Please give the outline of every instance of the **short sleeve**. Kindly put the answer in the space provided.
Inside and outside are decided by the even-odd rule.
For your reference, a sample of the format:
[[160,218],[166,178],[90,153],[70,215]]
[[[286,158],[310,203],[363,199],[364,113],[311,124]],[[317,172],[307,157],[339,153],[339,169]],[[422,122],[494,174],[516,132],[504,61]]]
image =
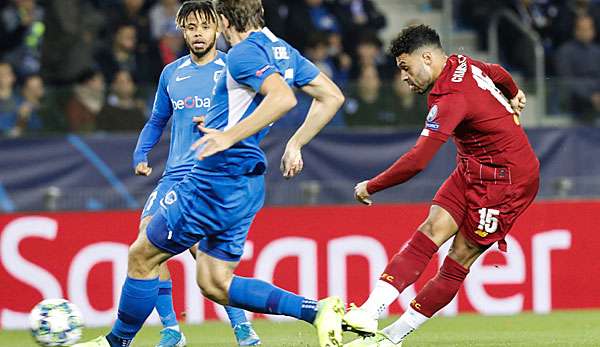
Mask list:
[[270,61],[265,51],[254,45],[246,45],[236,47],[229,52],[228,59],[228,70],[231,77],[237,82],[247,86],[258,92],[266,78],[277,71],[275,67]]
[[427,116],[424,130],[421,135],[439,139],[445,141],[452,135],[455,129],[466,117],[466,102],[462,94],[455,94],[457,93],[443,96],[432,105]]
[[308,84],[312,81],[319,75],[320,71],[314,64],[303,56],[297,51],[294,51],[295,67],[296,71],[294,75],[294,86],[298,88],[302,87]]

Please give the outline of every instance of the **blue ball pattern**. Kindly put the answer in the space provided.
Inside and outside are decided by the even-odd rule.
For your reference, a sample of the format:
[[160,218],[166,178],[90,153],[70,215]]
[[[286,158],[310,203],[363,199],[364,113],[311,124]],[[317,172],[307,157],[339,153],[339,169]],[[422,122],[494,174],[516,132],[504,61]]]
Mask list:
[[82,334],[83,322],[81,314],[79,310],[75,305],[64,299],[46,299],[35,306],[29,316],[32,335],[38,344],[45,347],[56,346],[69,346],[74,344],[80,339]]

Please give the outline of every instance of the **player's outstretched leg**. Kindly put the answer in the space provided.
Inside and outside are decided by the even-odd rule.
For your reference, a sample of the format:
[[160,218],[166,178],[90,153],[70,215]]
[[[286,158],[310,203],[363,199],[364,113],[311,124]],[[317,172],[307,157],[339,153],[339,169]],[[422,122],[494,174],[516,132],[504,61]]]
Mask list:
[[244,311],[244,310],[237,308],[229,306],[224,306],[226,312],[230,321],[238,346],[253,346],[260,345],[261,341],[258,335],[253,328],[251,323],[248,320]]
[[381,312],[387,309],[398,297],[403,290],[418,279],[429,262],[440,246],[457,232],[458,226],[449,212],[437,205],[432,205],[427,219],[419,226],[418,231],[413,234],[411,238],[393,258],[386,268],[368,299],[360,308],[354,307],[347,312],[343,320],[344,329],[356,332],[364,336],[373,335],[377,330],[377,320]]
[[412,332],[417,329],[438,311],[444,307],[453,299],[469,272],[469,268],[478,257],[485,251],[486,247],[470,244],[460,232],[455,238],[449,253],[435,277],[431,279],[417,295],[403,315],[395,322],[378,333],[373,337],[355,340],[344,346],[349,347],[383,347],[400,346],[403,340]]
[[342,333],[341,328],[341,321],[344,310],[344,306],[340,298],[332,297],[317,301],[300,296],[284,290],[262,280],[233,276],[229,290],[229,305],[260,313],[284,315],[296,318],[312,324],[316,327],[320,346],[325,347],[341,346]]
[[380,314],[388,308],[398,297],[403,290],[417,280],[439,247],[427,236],[423,232],[417,231],[401,250],[394,256],[377,282],[367,301],[360,307],[352,306],[350,310],[346,313],[343,319],[344,329],[356,332],[362,335],[371,335],[377,332],[378,325],[377,321]]
[[[152,245],[146,236],[144,229],[130,248],[128,256],[128,274],[122,289],[118,310],[118,317],[110,333],[106,336],[102,336],[92,341],[74,345],[76,347],[128,347],[139,330],[156,305],[159,289],[159,265],[173,255],[162,251]],[[154,217],[146,229],[147,232],[152,228],[166,228],[164,219]]]
[[314,325],[317,329],[320,346],[325,347],[341,346],[342,335],[341,322],[344,311],[344,306],[340,298],[332,297],[317,301],[300,296],[284,290],[264,281],[252,278],[246,278],[232,275],[238,263],[238,258],[226,256],[222,251],[218,252],[212,251],[215,257],[202,252],[197,253],[197,281],[205,297],[220,304],[240,308],[252,312],[269,314],[284,315],[303,320]]

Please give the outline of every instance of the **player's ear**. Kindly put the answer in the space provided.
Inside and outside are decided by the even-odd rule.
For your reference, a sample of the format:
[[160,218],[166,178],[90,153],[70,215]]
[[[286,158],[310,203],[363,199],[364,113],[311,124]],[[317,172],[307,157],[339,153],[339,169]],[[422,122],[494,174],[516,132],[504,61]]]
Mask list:
[[228,19],[222,14],[219,14],[220,20],[220,22],[223,26],[223,28],[228,28],[230,24]]
[[422,58],[424,63],[427,65],[431,65],[433,61],[432,51],[424,51],[422,54]]

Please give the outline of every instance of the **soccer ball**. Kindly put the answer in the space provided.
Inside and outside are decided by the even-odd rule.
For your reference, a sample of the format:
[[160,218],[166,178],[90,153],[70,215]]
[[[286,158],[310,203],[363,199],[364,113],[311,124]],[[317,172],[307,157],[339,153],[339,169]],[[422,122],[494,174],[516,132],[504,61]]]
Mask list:
[[29,318],[32,335],[37,342],[42,346],[69,346],[75,343],[81,338],[82,332],[83,322],[81,314],[78,308],[70,302],[64,299],[46,299],[37,304],[31,312]]

